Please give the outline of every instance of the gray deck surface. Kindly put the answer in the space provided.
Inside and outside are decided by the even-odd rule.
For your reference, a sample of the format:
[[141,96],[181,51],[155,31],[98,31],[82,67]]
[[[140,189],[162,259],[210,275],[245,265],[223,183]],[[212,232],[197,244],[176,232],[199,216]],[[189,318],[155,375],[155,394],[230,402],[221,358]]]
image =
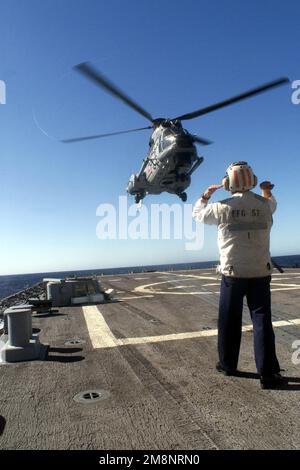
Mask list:
[[[245,377],[225,377],[216,372],[216,335],[219,282],[213,270],[178,271],[169,273],[147,273],[102,277],[103,286],[116,288],[118,302],[90,307],[61,308],[58,312],[45,316],[33,316],[33,327],[41,329],[40,340],[50,345],[48,360],[0,366],[0,449],[291,449],[300,448],[300,365],[292,363],[292,343],[300,337],[300,324],[291,320],[300,320],[300,270],[291,269],[280,275],[275,272],[272,280],[273,318],[277,342],[277,351],[281,366],[290,379],[288,385],[279,390],[260,390],[253,357],[253,333],[246,330],[243,335],[239,369],[245,372]],[[86,405],[74,402],[73,397],[79,392],[93,389],[101,389],[109,392],[109,398]],[[65,342],[72,339],[82,339],[85,343],[66,346]],[[244,325],[251,324],[249,313],[245,307]]]

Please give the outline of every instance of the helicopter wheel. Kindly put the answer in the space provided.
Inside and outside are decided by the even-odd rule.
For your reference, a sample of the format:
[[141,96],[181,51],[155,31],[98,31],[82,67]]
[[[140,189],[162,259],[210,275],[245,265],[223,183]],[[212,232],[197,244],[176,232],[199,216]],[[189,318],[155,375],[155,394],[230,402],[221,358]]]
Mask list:
[[138,204],[141,200],[142,199],[140,195],[136,195],[135,198],[135,203]]
[[179,194],[180,199],[184,202],[188,201],[187,200],[187,195],[184,191],[183,193]]

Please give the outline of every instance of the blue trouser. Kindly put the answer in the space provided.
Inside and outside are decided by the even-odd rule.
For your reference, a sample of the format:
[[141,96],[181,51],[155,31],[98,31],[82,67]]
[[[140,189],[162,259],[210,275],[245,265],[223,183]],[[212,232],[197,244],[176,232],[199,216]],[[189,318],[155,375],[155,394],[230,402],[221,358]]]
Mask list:
[[235,278],[222,275],[219,309],[218,334],[218,348],[220,365],[227,370],[233,370],[237,369],[241,338],[243,302],[245,295],[253,324],[255,361],[258,373],[261,375],[269,375],[280,371],[280,367],[276,356],[275,345],[275,337],[271,320],[271,299],[270,286],[271,276],[260,278]]

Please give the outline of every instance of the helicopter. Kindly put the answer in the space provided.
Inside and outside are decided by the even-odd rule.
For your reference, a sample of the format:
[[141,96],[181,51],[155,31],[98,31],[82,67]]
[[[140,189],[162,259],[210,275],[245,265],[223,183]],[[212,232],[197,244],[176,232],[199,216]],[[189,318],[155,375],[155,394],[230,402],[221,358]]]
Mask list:
[[211,141],[188,132],[182,125],[181,121],[193,119],[245,99],[256,95],[289,82],[289,78],[283,77],[222,101],[186,114],[180,115],[174,118],[153,118],[151,114],[134,101],[110,81],[89,62],[84,62],[73,67],[77,71],[91,81],[122,101],[149,121],[151,125],[144,127],[102,134],[66,139],[61,141],[65,143],[71,143],[152,129],[149,145],[149,149],[138,173],[131,174],[127,187],[127,192],[135,198],[135,202],[139,203],[147,194],[159,194],[166,192],[177,195],[184,203],[187,199],[186,189],[190,186],[192,175],[205,158],[197,156],[196,144],[209,145]]

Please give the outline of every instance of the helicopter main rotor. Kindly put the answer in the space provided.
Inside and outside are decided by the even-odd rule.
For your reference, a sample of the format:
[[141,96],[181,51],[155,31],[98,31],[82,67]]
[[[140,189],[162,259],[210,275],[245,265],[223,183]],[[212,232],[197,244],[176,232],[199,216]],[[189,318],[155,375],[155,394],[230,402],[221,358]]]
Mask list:
[[[198,109],[198,110],[178,116],[172,119],[158,118],[153,118],[151,114],[129,97],[95,68],[92,64],[85,62],[72,67],[97,85],[105,89],[106,91],[122,101],[128,106],[151,122],[151,126],[102,134],[61,140],[65,143],[70,143],[112,136],[139,131],[153,128],[165,123],[172,123],[176,126],[176,121],[190,120],[217,110],[235,103],[262,93],[290,82],[289,79],[285,77],[269,82],[240,94],[206,107]],[[193,142],[205,145],[212,143],[212,142],[204,138],[189,134]]]
[[144,130],[152,129],[154,127],[152,126],[145,126],[147,127],[138,128],[127,130],[119,131],[110,133],[100,134],[82,137],[66,139],[61,140],[61,142],[66,143],[72,143],[81,141],[90,140],[106,137],[130,133],[139,131]]
[[83,74],[87,78],[94,82],[95,84],[99,85],[105,89],[111,94],[121,100],[130,107],[147,119],[153,123],[154,120],[150,113],[149,113],[125,94],[124,92],[119,89],[111,82],[106,78],[89,63],[85,62],[75,66],[74,69]]
[[220,102],[214,104],[207,107],[202,108],[193,112],[182,115],[174,118],[180,120],[189,120],[217,110],[235,103],[251,97],[259,94],[287,83],[289,83],[289,79],[285,77],[278,79],[247,91],[243,93],[230,98]]

